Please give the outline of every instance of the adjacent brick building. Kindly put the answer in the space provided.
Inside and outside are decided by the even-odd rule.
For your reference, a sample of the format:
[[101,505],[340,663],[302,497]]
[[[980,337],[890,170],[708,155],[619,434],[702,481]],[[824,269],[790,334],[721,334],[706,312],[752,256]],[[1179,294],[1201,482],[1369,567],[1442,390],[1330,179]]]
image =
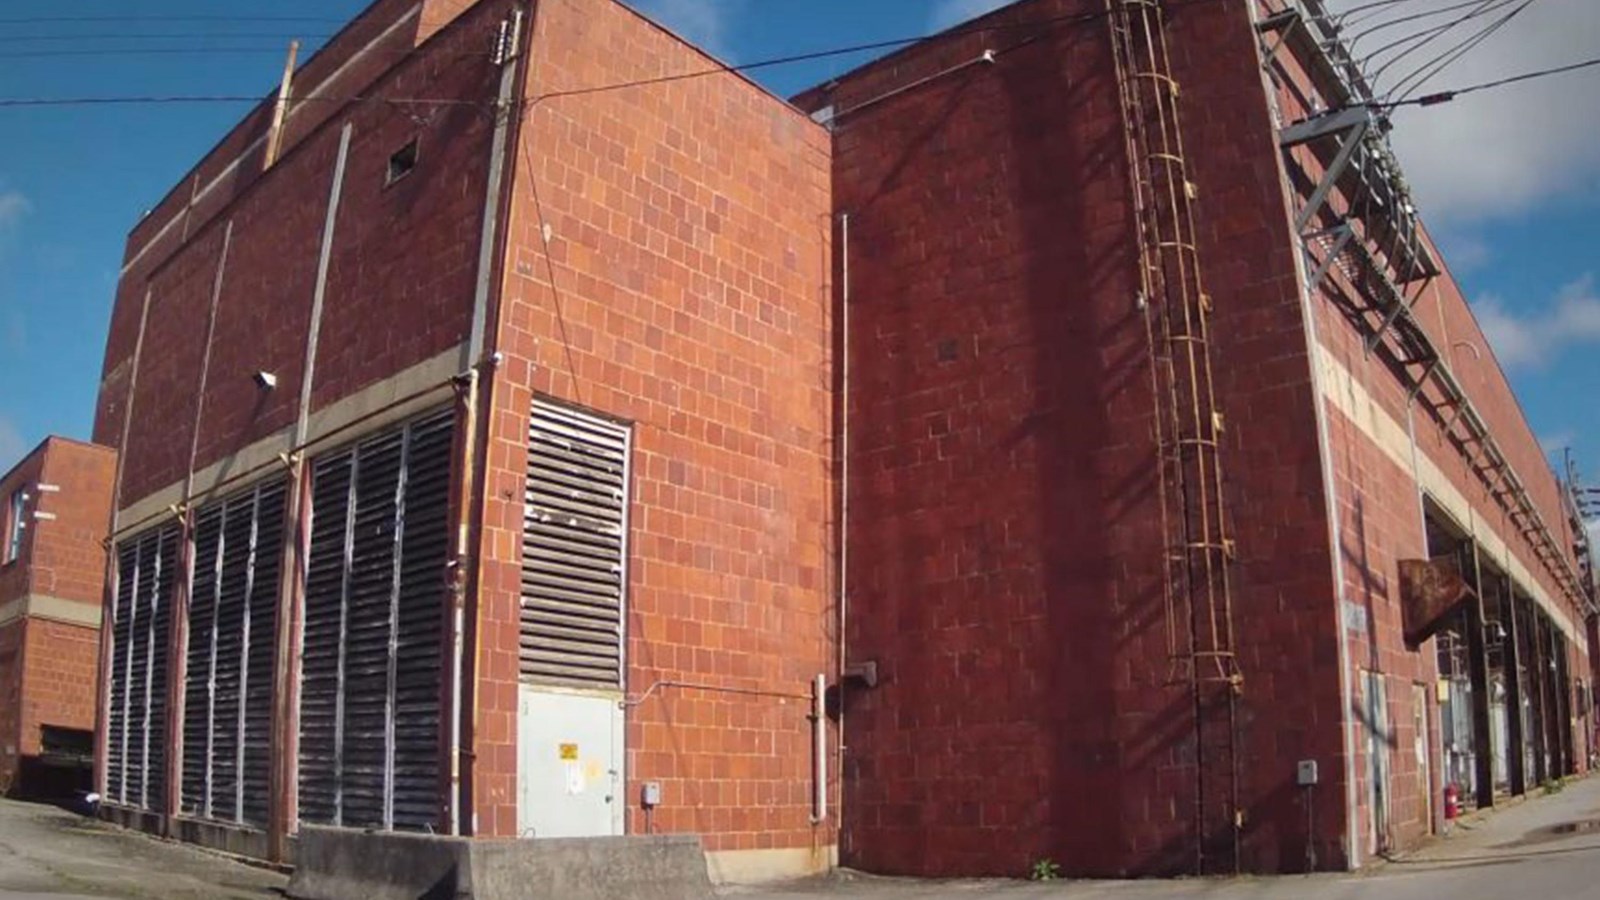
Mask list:
[[229,133],[131,234],[106,354],[95,439],[121,448],[97,751],[107,811],[117,820],[259,856],[292,859],[295,835],[316,826],[508,837],[698,832],[721,879],[816,872],[835,860],[886,873],[1015,875],[1048,858],[1073,875],[1349,867],[1438,829],[1447,781],[1481,804],[1586,766],[1587,597],[1566,503],[1480,330],[1393,174],[1379,118],[1311,3],[1028,0],[854,71],[788,106],[613,0],[378,0]]
[[0,478],[0,610],[0,793],[63,798],[89,785],[106,530],[109,520],[116,454],[107,448],[50,436]]
[[117,503],[99,761],[106,809],[117,820],[254,855],[290,859],[293,835],[308,824],[505,837],[693,831],[703,836],[713,874],[728,879],[818,871],[833,860],[833,808],[816,759],[820,681],[832,665],[829,143],[825,129],[734,73],[650,84],[663,75],[716,69],[704,54],[612,0],[378,1],[297,70],[285,93],[249,113],[130,235],[107,351],[95,435],[126,450]]
[[[1587,614],[1567,504],[1482,332],[1414,212],[1380,135],[1385,123],[1314,2],[1034,0],[1010,7],[867,65],[798,99],[833,129],[842,330],[847,333],[848,665],[875,663],[880,685],[846,692],[842,861],[867,870],[928,875],[1017,874],[1048,858],[1072,876],[1350,867],[1438,830],[1447,781],[1481,804],[1587,765]],[[1407,641],[1403,570],[1466,578],[1464,603]]]

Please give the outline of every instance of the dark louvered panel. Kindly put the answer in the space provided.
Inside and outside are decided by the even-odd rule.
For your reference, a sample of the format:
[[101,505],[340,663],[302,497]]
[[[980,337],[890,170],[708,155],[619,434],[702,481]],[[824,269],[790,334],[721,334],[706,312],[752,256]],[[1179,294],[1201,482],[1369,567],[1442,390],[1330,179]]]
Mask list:
[[364,441],[358,448],[359,468],[347,619],[342,761],[343,823],[348,827],[386,828],[386,805],[389,709],[389,663],[398,539],[397,518],[406,435],[402,430]]
[[303,822],[339,825],[338,747],[341,716],[340,708],[348,538],[356,462],[353,448],[317,457],[313,465],[310,543],[305,575],[300,698],[299,787],[299,816]]
[[182,574],[179,569],[181,529],[174,523],[160,528],[155,535],[152,548],[157,570],[155,589],[151,597],[148,712],[146,733],[145,808],[159,812],[167,812],[166,750],[168,743],[167,724],[171,634],[175,588]]
[[453,419],[448,413],[413,424],[407,450],[395,640],[392,796],[392,828],[412,830],[439,828],[442,646],[446,611],[446,567],[450,550],[449,509],[453,430]]
[[246,621],[249,650],[245,672],[246,688],[244,692],[242,798],[241,821],[263,827],[267,824],[270,793],[271,728],[276,662],[278,607],[284,542],[287,531],[287,482],[279,480],[256,489],[256,527],[252,565],[253,575]]
[[147,802],[146,781],[150,749],[148,739],[152,721],[150,704],[152,687],[150,661],[154,641],[153,622],[154,603],[157,594],[159,561],[158,533],[150,532],[138,537],[138,568],[134,586],[135,604],[129,650],[129,694],[127,703],[128,731],[125,789],[125,803],[144,808]]
[[541,400],[534,404],[529,440],[523,549],[520,669],[524,679],[538,682],[620,690],[622,679],[622,630],[629,429],[615,423]]
[[221,504],[211,504],[198,510],[194,525],[193,580],[190,595],[186,657],[182,810],[189,815],[209,815],[209,798],[211,739],[214,700],[212,681],[217,636],[215,632],[217,593],[219,587],[223,525],[223,508]]
[[127,802],[126,791],[129,729],[128,704],[130,693],[130,668],[133,645],[132,637],[138,601],[136,590],[138,571],[138,541],[130,540],[117,545],[118,576],[114,603],[112,659],[110,668],[107,770],[106,774],[108,799],[121,803]]
[[216,618],[217,648],[214,672],[215,697],[211,749],[211,817],[232,822],[238,818],[238,769],[241,674],[246,650],[243,631],[246,595],[250,576],[251,542],[253,523],[253,492],[225,500],[221,575]]
[[450,543],[449,510],[453,415],[445,411],[361,441],[356,447],[319,458],[315,468],[315,507],[308,565],[302,674],[301,819],[350,827],[424,830],[436,827],[438,818],[441,657],[446,572]]

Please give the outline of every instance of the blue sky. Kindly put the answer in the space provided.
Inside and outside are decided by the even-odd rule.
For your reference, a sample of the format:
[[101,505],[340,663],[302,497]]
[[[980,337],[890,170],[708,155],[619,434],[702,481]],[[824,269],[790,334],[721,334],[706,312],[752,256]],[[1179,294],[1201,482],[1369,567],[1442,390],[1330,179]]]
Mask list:
[[[1600,69],[1479,95],[1398,116],[1394,140],[1424,210],[1475,306],[1540,438],[1550,447],[1571,444],[1590,473],[1600,477],[1600,425],[1588,404],[1600,385],[1600,229],[1595,215],[1600,202]],[[88,437],[107,321],[126,231],[246,109],[242,104],[0,109],[0,472],[50,432]],[[0,21],[0,98],[185,94],[264,94],[272,89],[288,39],[300,36],[310,48],[367,4],[362,0],[7,0]],[[730,61],[738,62],[922,34],[1002,4],[997,0],[634,0],[638,6]],[[1449,69],[1434,85],[1463,84],[1595,55],[1600,49],[1600,4],[1590,0],[1537,0],[1527,12]],[[778,93],[793,93],[866,60],[868,54],[763,70],[755,76]],[[11,19],[140,15],[150,21],[17,23]],[[1401,0],[1407,13],[1443,7],[1459,0]],[[1401,27],[1363,38],[1356,46],[1371,49]],[[241,21],[247,17],[306,17],[297,21]]]

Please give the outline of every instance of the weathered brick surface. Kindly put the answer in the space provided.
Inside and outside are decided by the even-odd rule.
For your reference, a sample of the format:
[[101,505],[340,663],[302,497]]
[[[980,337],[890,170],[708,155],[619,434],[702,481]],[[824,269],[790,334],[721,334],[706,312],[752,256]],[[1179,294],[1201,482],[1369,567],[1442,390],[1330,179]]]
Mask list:
[[[536,391],[632,422],[634,442],[627,624],[628,690],[639,695],[660,678],[803,695],[813,675],[831,671],[830,443],[828,142],[824,131],[748,82],[731,74],[575,96],[556,93],[711,67],[706,56],[610,0],[546,0],[537,11],[516,175],[497,341],[505,360],[494,376],[482,553],[479,712],[474,783],[479,833],[508,836],[515,831],[515,733],[520,540],[528,416]],[[657,832],[701,832],[711,851],[831,845],[831,824],[810,826],[811,732],[805,700],[664,689],[627,714],[629,831],[645,828],[634,799],[643,780],[662,781],[665,803],[654,813]],[[541,227],[550,228],[548,264]]]
[[[1097,22],[1030,31],[1015,28],[920,46],[846,78],[832,94],[803,101],[843,110],[996,47],[996,66],[972,68],[842,119],[836,130],[835,203],[851,217],[852,303],[850,656],[880,661],[887,683],[856,698],[848,711],[844,860],[870,869],[932,873],[1021,873],[1033,859],[1054,858],[1072,873],[1124,874],[1179,869],[1192,862],[1193,735],[1187,689],[1169,684],[1168,618],[1164,610],[1150,374],[1138,291],[1128,166],[1105,23]],[[1247,684],[1240,711],[1249,854],[1273,859],[1305,840],[1292,780],[1297,758],[1337,756],[1337,733],[1313,725],[1338,716],[1330,566],[1305,341],[1266,114],[1239,11],[1183,11],[1175,44],[1209,49],[1176,58],[1192,120],[1195,176],[1202,186],[1200,234],[1217,309],[1218,394],[1229,423],[1226,468],[1241,554],[1233,594]],[[986,22],[1009,24],[1101,9],[1100,4],[1030,3]],[[1338,804],[1328,804],[1325,827],[1338,834]]]
[[[330,265],[312,401],[313,410],[459,343],[468,328],[498,69],[488,59],[503,4],[488,4],[440,33],[426,53],[401,57],[416,38],[417,16],[390,30],[403,4],[380,3],[296,73],[297,96],[432,99],[440,103],[332,102],[308,99],[292,107],[279,160],[266,174],[248,149],[267,127],[248,118],[196,169],[197,201],[188,213],[189,196],[179,190],[134,231],[112,321],[95,433],[102,442],[118,443],[146,288],[151,296],[122,489],[124,506],[185,477],[212,293],[227,221],[233,221],[200,424],[198,469],[293,422],[296,413],[318,258],[342,125],[353,128]],[[418,168],[392,185],[385,180],[389,155],[414,138],[421,148]],[[278,389],[263,395],[249,378],[258,369],[278,375]],[[177,222],[156,241],[155,220]],[[352,54],[375,41],[365,54],[346,67]]]
[[[0,624],[0,792],[30,789],[25,778],[19,779],[19,768],[40,751],[40,727],[50,725],[87,731],[93,729],[99,629],[40,617],[65,613],[54,606],[57,600],[82,605],[81,615],[91,615],[100,604],[105,560],[103,542],[109,520],[115,454],[110,449],[51,436],[0,479],[0,504],[6,503],[17,489],[30,495],[25,508],[27,526],[19,557],[0,568],[0,610],[14,602],[31,601],[30,614]],[[41,491],[39,485],[53,485],[59,490]],[[0,506],[0,522],[8,513]]]

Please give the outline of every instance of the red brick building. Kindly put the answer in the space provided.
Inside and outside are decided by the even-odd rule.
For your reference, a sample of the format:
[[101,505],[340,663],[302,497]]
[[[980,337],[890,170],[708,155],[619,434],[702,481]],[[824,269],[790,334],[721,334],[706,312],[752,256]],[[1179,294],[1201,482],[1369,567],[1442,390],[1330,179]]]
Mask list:
[[871,63],[798,99],[833,131],[846,416],[847,666],[875,663],[879,686],[845,693],[842,861],[866,870],[931,875],[1022,874],[1037,860],[1055,860],[1069,876],[1347,868],[1439,830],[1447,781],[1480,805],[1587,766],[1590,598],[1581,584],[1569,507],[1478,324],[1419,221],[1382,136],[1387,124],[1315,2],[1031,0]]
[[88,789],[89,783],[106,529],[109,519],[116,454],[107,448],[51,436],[0,477],[0,608],[0,794],[68,798],[75,789]]
[[[703,836],[713,874],[724,880],[815,871],[833,860],[835,808],[815,749],[828,739],[818,683],[837,658],[832,615],[829,138],[808,118],[613,0],[437,2],[378,0],[224,137],[131,233],[108,342],[95,436],[121,449],[98,760],[107,813],[119,821],[253,855],[288,859],[305,824],[505,837],[693,831]],[[710,76],[651,83],[662,76],[709,69]]]

